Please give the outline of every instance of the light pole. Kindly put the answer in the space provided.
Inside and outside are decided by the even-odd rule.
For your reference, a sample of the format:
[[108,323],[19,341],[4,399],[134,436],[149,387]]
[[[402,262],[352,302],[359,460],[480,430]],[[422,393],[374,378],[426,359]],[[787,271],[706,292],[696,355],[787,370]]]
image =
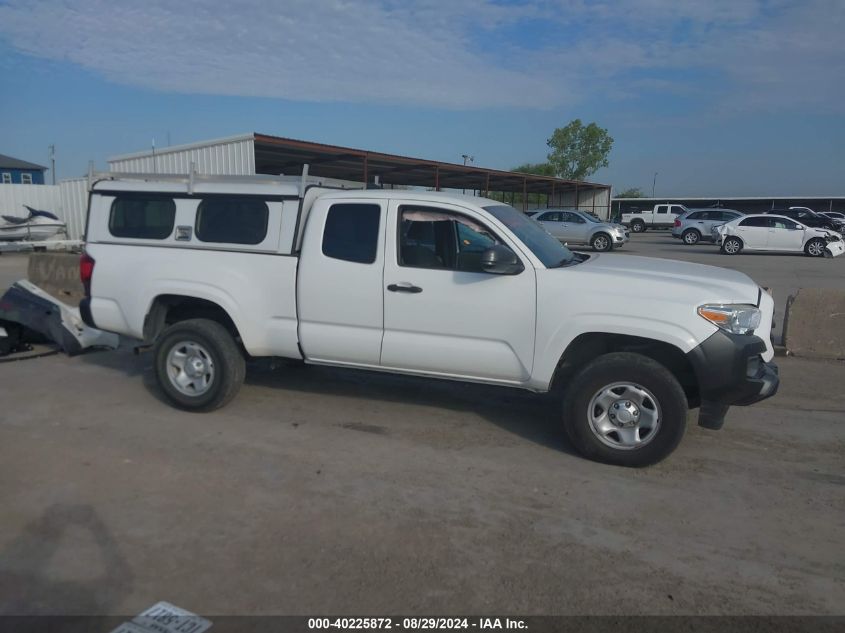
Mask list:
[[[463,162],[464,166],[466,166],[469,160],[470,163],[474,162],[474,156],[466,154],[462,154]],[[461,190],[463,191],[461,192],[465,194],[465,188]]]
[[56,184],[55,161],[55,144],[50,144],[49,147],[49,157],[51,162],[51,166],[52,184],[54,185]]
[[655,196],[656,180],[658,173],[659,172],[655,172],[654,175],[653,181],[652,198],[656,197]]

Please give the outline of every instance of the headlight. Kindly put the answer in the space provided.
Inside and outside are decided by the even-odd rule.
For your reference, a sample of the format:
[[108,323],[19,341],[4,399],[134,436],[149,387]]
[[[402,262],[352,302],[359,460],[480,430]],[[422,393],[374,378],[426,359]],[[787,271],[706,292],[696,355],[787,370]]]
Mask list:
[[737,334],[746,334],[756,329],[761,324],[761,311],[756,307],[751,305],[739,304],[728,305],[716,304],[701,305],[697,311],[700,316],[723,330]]

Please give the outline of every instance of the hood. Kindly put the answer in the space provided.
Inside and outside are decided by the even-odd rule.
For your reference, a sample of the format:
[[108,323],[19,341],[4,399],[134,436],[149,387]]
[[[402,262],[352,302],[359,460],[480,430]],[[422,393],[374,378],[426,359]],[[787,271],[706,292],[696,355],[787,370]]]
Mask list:
[[606,288],[615,294],[628,294],[641,298],[654,298],[662,301],[672,297],[682,300],[687,299],[695,303],[713,302],[757,304],[759,287],[752,279],[743,273],[719,267],[673,260],[623,255],[594,255],[586,262],[564,270],[578,271],[582,275],[595,276],[596,288]]

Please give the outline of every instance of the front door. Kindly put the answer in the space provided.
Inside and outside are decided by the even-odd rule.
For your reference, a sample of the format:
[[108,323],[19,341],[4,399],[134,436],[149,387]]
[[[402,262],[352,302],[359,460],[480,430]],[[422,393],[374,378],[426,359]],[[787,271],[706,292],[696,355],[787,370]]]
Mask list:
[[802,251],[804,240],[804,231],[802,226],[791,219],[774,217],[770,219],[771,225],[769,229],[767,249],[771,250],[794,251]]
[[480,266],[482,252],[498,242],[514,247],[498,235],[473,211],[449,205],[390,203],[388,215],[389,234],[385,255],[384,278],[384,334],[381,357],[382,367],[439,375],[512,383],[524,382],[529,378],[533,364],[536,296],[534,267],[520,255],[526,268],[516,275],[500,275],[483,272]]

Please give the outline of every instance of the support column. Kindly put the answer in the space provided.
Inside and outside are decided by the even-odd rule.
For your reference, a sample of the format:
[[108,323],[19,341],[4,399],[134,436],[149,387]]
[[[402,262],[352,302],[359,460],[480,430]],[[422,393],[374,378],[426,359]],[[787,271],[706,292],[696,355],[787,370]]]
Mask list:
[[440,191],[439,178],[439,166],[435,166],[435,191]]
[[527,212],[527,178],[523,177],[523,213]]
[[363,180],[365,190],[368,186],[368,157],[365,153],[363,160]]

